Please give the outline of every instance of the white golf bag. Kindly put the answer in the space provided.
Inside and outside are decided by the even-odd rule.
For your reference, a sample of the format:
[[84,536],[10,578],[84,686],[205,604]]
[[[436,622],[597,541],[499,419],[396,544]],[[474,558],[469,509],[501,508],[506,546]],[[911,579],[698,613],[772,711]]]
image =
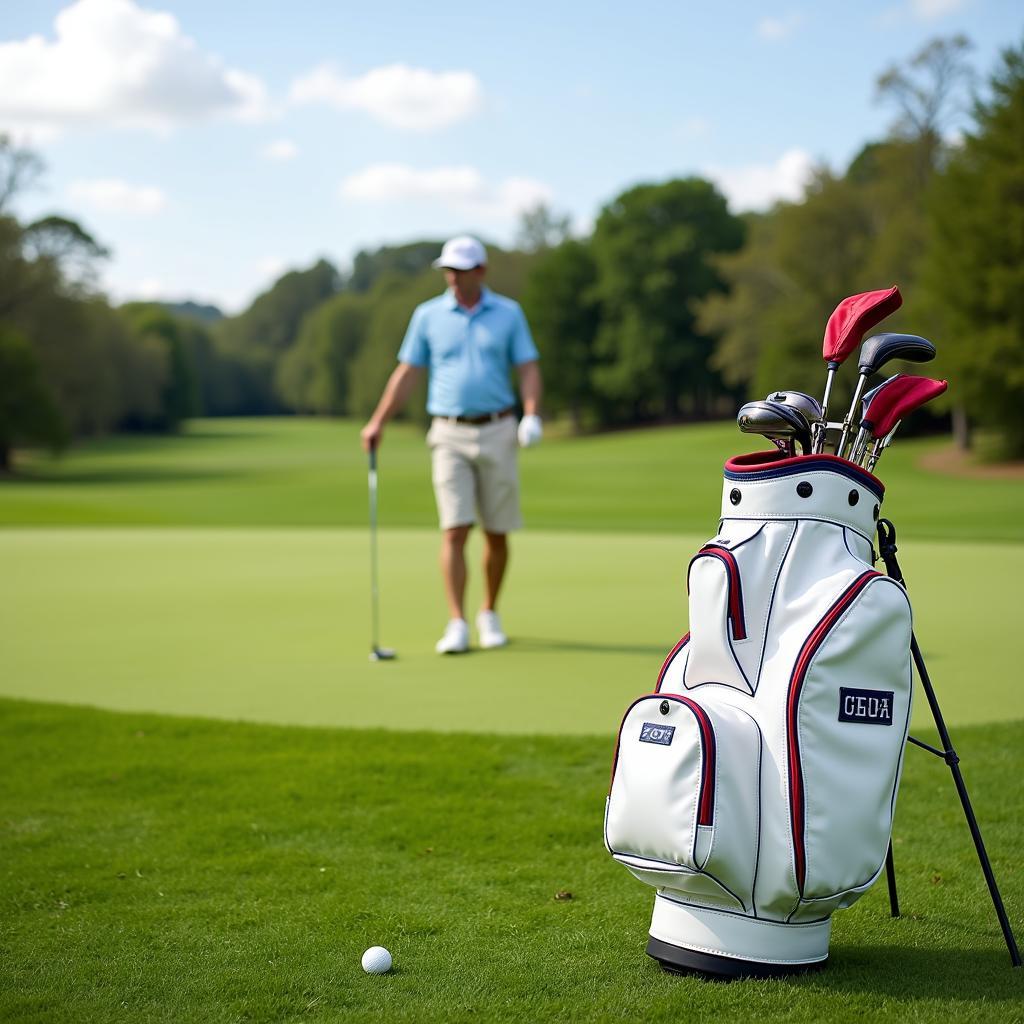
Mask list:
[[873,569],[873,539],[884,488],[875,477],[845,460],[826,454],[793,458],[774,452],[740,456],[726,463],[720,531],[691,559],[688,574],[690,632],[669,652],[653,691],[630,705],[620,727],[605,818],[605,844],[614,858],[657,890],[647,952],[668,967],[730,975],[787,973],[827,959],[833,911],[850,906],[876,881],[885,864],[911,711],[911,609],[903,586]]

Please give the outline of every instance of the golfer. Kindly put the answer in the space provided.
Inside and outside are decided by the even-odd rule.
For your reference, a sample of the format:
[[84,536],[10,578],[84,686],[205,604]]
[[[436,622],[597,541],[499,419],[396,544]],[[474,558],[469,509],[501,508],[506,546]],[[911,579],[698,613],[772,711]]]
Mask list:
[[[508,643],[496,607],[509,556],[507,534],[521,526],[516,448],[540,442],[543,427],[538,413],[542,387],[537,351],[520,305],[485,288],[487,254],[477,239],[463,235],[447,241],[433,267],[443,269],[448,291],[418,306],[411,319],[393,371],[373,415],[360,433],[364,450],[369,451],[379,445],[385,423],[404,405],[425,368],[429,373],[427,411],[434,417],[426,439],[432,453],[432,476],[442,536],[440,563],[449,614],[447,628],[435,647],[439,654],[466,652],[470,640],[464,607],[467,574],[464,550],[471,527],[479,520],[484,532],[484,601],[476,620],[479,643],[482,648],[500,647]],[[509,377],[513,365],[517,371],[524,414],[517,427],[515,399]]]

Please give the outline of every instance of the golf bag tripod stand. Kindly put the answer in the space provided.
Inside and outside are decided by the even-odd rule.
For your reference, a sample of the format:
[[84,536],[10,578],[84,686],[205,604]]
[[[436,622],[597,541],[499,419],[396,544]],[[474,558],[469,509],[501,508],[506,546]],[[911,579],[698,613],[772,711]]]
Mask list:
[[[1021,956],[1007,915],[959,765],[959,758],[954,749],[916,637],[911,633],[911,650],[913,661],[928,702],[942,746],[941,750],[908,735],[909,742],[939,757],[949,766],[1011,960],[1013,967],[1022,967]],[[890,520],[882,518],[877,523],[879,554],[885,565],[887,574],[905,587],[905,581],[896,556],[897,549],[895,528]],[[895,918],[900,916],[891,839],[886,858],[886,870],[891,916]]]

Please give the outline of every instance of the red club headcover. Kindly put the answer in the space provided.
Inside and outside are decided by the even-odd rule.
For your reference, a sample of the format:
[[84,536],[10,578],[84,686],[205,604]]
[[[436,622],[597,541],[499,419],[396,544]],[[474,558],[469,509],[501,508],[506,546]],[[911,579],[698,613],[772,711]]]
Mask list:
[[888,385],[880,388],[865,412],[862,425],[869,429],[873,438],[881,438],[890,432],[897,422],[917,408],[945,392],[948,386],[947,381],[907,375],[894,378]]
[[823,347],[823,358],[828,362],[842,363],[859,344],[864,334],[901,306],[903,299],[896,285],[888,289],[860,293],[842,300],[830,316],[826,326]]

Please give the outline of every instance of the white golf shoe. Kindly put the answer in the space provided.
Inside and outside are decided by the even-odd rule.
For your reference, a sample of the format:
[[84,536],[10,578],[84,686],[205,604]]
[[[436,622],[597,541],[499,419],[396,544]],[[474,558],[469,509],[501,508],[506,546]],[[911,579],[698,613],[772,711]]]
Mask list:
[[476,619],[476,624],[481,648],[494,648],[504,646],[508,643],[508,639],[501,626],[501,622],[497,613],[491,610],[481,610]]
[[466,652],[469,647],[469,625],[464,619],[451,619],[447,624],[444,634],[434,647],[438,654],[452,654]]

